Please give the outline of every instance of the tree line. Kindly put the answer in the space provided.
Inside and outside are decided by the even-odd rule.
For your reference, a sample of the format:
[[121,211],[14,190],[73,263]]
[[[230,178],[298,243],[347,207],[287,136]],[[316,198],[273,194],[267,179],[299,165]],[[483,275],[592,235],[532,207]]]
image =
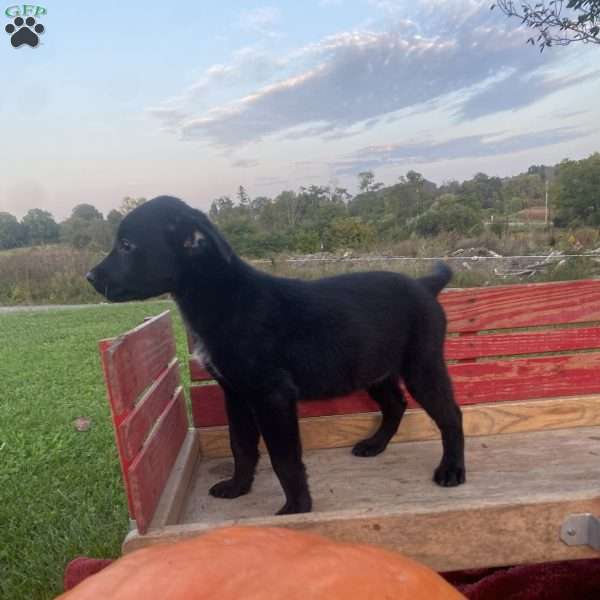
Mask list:
[[70,217],[58,224],[50,212],[37,208],[29,210],[25,216],[19,221],[14,215],[6,212],[0,212],[0,249],[5,249],[59,243],[66,243],[78,249],[87,248],[106,250],[111,246],[118,227],[125,214],[143,202],[145,198],[137,198],[125,197],[122,202],[120,208],[111,210],[105,218],[93,205],[86,203],[79,204],[73,208]]
[[[487,227],[500,237],[505,234],[511,222],[527,220],[533,212],[544,223],[544,209],[548,194],[553,226],[560,227],[600,226],[600,152],[577,161],[565,160],[555,166],[533,165],[526,172],[510,177],[502,178],[479,173],[464,182],[450,181],[438,186],[416,171],[409,171],[390,186],[382,184],[370,170],[358,174],[358,193],[353,195],[345,188],[313,185],[296,190],[284,190],[273,198],[262,196],[251,198],[242,185],[234,196],[221,196],[211,203],[209,216],[222,230],[237,251],[245,256],[263,257],[282,252],[312,253],[342,248],[367,249],[377,244],[391,243],[411,237],[429,237],[447,233],[476,237]],[[91,204],[78,204],[64,222],[56,223],[49,212],[31,209],[20,222],[9,213],[0,213],[0,248],[64,242],[78,248],[109,249],[119,224],[125,214],[146,200],[127,197],[118,210],[111,210],[105,217]]]

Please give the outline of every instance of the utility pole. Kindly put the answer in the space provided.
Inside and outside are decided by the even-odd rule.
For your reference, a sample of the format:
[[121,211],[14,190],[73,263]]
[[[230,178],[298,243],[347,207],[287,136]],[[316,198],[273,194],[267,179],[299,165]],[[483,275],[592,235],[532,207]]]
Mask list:
[[548,223],[548,180],[549,179],[545,178],[545,224],[547,227]]

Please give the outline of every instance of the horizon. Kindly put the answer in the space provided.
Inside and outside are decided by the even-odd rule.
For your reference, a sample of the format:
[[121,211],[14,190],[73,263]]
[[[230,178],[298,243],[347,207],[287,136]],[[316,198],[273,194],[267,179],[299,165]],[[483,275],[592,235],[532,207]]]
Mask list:
[[[105,215],[127,196],[151,198],[163,194],[175,195],[206,211],[216,197],[234,194],[241,184],[253,198],[307,185],[339,185],[356,194],[359,171],[371,170],[387,187],[411,169],[439,185],[450,179],[465,180],[480,172],[499,177],[515,176],[535,164],[554,165],[564,159],[582,159],[597,151],[600,75],[593,53],[598,50],[584,45],[548,48],[542,53],[525,42],[532,32],[489,7],[489,0],[419,0],[410,4],[392,0],[314,0],[300,5],[289,0],[275,3],[239,2],[207,7],[185,0],[175,6],[108,2],[78,10],[47,1],[40,46],[13,48],[6,33],[0,51],[0,67],[5,75],[5,89],[0,101],[0,124],[3,134],[0,185],[0,209],[21,218],[31,207],[49,211],[58,222],[66,219],[75,205],[89,202]],[[3,12],[11,3],[0,5],[5,25],[11,21]]]
[[[128,213],[123,211],[124,200],[128,197],[124,197],[117,200],[113,206],[109,206],[104,212],[93,204],[88,202],[81,202],[70,207],[63,218],[55,218],[56,223],[61,223],[67,220],[72,214],[72,210],[79,204],[89,204],[99,210],[104,220],[106,220],[109,213],[114,210],[124,215]],[[498,176],[492,173],[482,173],[490,178],[498,178],[504,182],[520,175],[527,175],[529,167],[544,167],[548,169],[554,169],[564,160],[584,160],[593,155],[589,155],[578,159],[563,159],[557,163],[552,165],[532,164],[512,174],[504,176]],[[429,179],[425,173],[417,172],[423,177],[424,181],[434,184],[438,190],[451,183],[455,182],[461,185],[466,182],[471,180],[477,175],[483,172],[475,173],[469,179],[446,179],[440,183]],[[235,185],[231,193],[224,194],[219,197],[226,197],[232,200],[234,206],[239,206],[238,192],[240,187],[244,187],[244,191],[247,192],[245,186]],[[297,194],[301,193],[300,188],[294,189],[283,188],[269,196],[264,196],[270,200],[274,200],[282,193],[290,191]],[[379,193],[397,184],[401,184],[400,177],[388,183],[382,182],[383,186],[376,190],[368,193]],[[349,190],[345,188],[348,192],[349,196],[344,202],[346,204],[354,198],[365,192],[359,190],[357,185],[355,190]],[[204,211],[208,215],[213,200],[217,200],[219,196],[211,199],[208,205],[204,207],[200,207],[196,206],[192,203],[187,202],[185,198],[179,198],[194,207]],[[146,197],[135,197],[129,196],[130,199],[148,201],[160,196],[166,196],[172,194],[157,194],[156,196]],[[317,183],[313,183],[306,187],[306,190],[312,186],[321,187],[327,187]],[[13,213],[9,213],[21,220],[26,213],[19,215]],[[248,194],[249,198],[257,198],[260,196]],[[37,206],[32,206],[31,209],[41,209]],[[374,183],[378,182],[377,177],[374,177]],[[357,174],[356,178],[357,182],[359,178]],[[531,207],[535,209],[538,205]],[[401,176],[407,175],[404,172]]]

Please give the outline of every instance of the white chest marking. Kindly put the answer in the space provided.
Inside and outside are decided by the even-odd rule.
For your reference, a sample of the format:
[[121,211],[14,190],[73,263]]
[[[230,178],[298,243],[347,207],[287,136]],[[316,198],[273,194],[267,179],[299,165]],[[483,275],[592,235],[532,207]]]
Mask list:
[[196,337],[194,347],[191,358],[197,362],[201,367],[208,370],[212,370],[216,375],[220,377],[221,375],[220,373],[213,363],[212,364],[211,358],[202,340]]

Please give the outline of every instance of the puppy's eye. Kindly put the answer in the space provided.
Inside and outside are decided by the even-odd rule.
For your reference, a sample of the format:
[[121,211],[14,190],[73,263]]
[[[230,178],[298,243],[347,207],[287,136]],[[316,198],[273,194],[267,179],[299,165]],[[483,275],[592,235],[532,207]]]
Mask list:
[[121,239],[119,242],[119,249],[124,252],[130,252],[134,250],[135,249],[135,245],[125,239]]

